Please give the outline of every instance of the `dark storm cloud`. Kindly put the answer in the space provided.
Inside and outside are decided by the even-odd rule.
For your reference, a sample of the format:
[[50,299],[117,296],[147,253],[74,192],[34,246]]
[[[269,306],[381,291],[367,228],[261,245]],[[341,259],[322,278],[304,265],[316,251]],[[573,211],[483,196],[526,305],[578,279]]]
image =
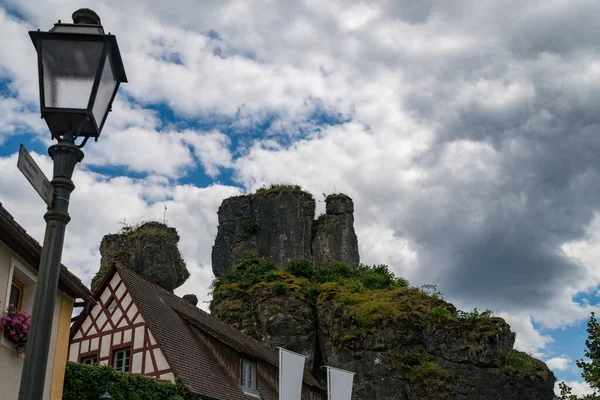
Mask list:
[[[562,4],[555,2],[521,15],[516,11],[513,18],[497,22],[494,27],[481,27],[480,42],[492,37],[496,47],[487,49],[481,59],[462,66],[456,59],[444,65],[428,87],[409,92],[403,99],[404,106],[420,121],[426,121],[436,128],[436,144],[415,161],[429,174],[426,187],[443,187],[443,197],[431,197],[426,189],[416,194],[407,215],[398,215],[394,223],[398,234],[410,237],[420,248],[420,281],[431,281],[433,276],[447,295],[477,303],[484,299],[486,303],[514,311],[524,308],[541,309],[551,301],[562,288],[585,278],[579,265],[560,250],[563,244],[583,238],[594,215],[600,207],[600,59],[596,44],[600,42],[600,4],[593,2],[574,2],[564,10],[551,8]],[[462,140],[488,144],[499,154],[499,159],[489,160],[491,168],[497,168],[495,181],[466,181],[442,165],[444,155],[450,146]],[[440,214],[439,207],[444,209],[442,216],[424,224],[423,217]],[[506,102],[489,102],[487,98],[500,98],[507,95]]]

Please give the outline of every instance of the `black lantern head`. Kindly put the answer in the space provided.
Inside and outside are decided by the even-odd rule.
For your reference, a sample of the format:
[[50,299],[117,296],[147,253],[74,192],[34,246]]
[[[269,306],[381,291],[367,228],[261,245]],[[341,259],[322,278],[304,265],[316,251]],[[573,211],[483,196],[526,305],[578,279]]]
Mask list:
[[47,123],[53,138],[61,139],[61,136],[68,135],[87,138],[99,136],[120,84],[127,80],[115,35],[105,34],[98,15],[89,9],[80,9],[73,14],[73,24],[58,23],[48,32],[33,31],[29,33],[38,54],[38,62],[41,114]]

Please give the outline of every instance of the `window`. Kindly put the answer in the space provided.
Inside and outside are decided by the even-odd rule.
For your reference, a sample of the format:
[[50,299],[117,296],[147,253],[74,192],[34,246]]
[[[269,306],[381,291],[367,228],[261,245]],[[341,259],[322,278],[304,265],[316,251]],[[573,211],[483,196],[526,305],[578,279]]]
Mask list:
[[14,278],[13,277],[9,299],[9,305],[11,304],[18,309],[22,309],[23,304],[24,290],[24,286],[21,282]]
[[246,360],[242,360],[242,369],[241,384],[244,391],[252,393],[257,393],[256,386],[256,363]]
[[109,313],[112,313],[116,307],[116,302],[113,297],[111,299],[107,307]]
[[116,350],[113,354],[113,366],[117,371],[124,372],[129,372],[130,362],[130,350],[131,349],[127,348]]
[[81,364],[91,365],[95,365],[98,364],[97,359],[97,355],[93,355],[93,356],[82,357],[80,361]]

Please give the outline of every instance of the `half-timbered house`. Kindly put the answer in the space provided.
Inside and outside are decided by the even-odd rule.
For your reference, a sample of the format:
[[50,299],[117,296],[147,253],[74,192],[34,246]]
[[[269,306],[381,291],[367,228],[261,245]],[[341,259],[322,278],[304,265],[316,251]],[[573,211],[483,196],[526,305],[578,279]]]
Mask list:
[[[69,360],[73,362],[107,364],[124,373],[138,373],[154,378],[174,381],[176,377],[199,399],[222,400],[247,400],[251,398],[278,400],[278,352],[245,335],[181,298],[157,285],[151,283],[130,270],[114,265],[94,294],[97,304],[72,326],[69,354]],[[302,391],[302,400],[325,400],[325,395],[315,378],[305,372]]]

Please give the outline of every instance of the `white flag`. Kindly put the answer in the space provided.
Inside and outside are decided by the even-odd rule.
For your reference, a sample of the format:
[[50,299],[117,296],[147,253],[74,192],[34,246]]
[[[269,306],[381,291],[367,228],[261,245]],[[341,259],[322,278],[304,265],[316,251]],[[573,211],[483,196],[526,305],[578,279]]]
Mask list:
[[353,384],[354,373],[347,371],[327,366],[328,394],[328,400],[351,400]]
[[302,355],[280,348],[279,357],[279,400],[300,400],[301,396],[304,368],[304,366],[306,357]]

